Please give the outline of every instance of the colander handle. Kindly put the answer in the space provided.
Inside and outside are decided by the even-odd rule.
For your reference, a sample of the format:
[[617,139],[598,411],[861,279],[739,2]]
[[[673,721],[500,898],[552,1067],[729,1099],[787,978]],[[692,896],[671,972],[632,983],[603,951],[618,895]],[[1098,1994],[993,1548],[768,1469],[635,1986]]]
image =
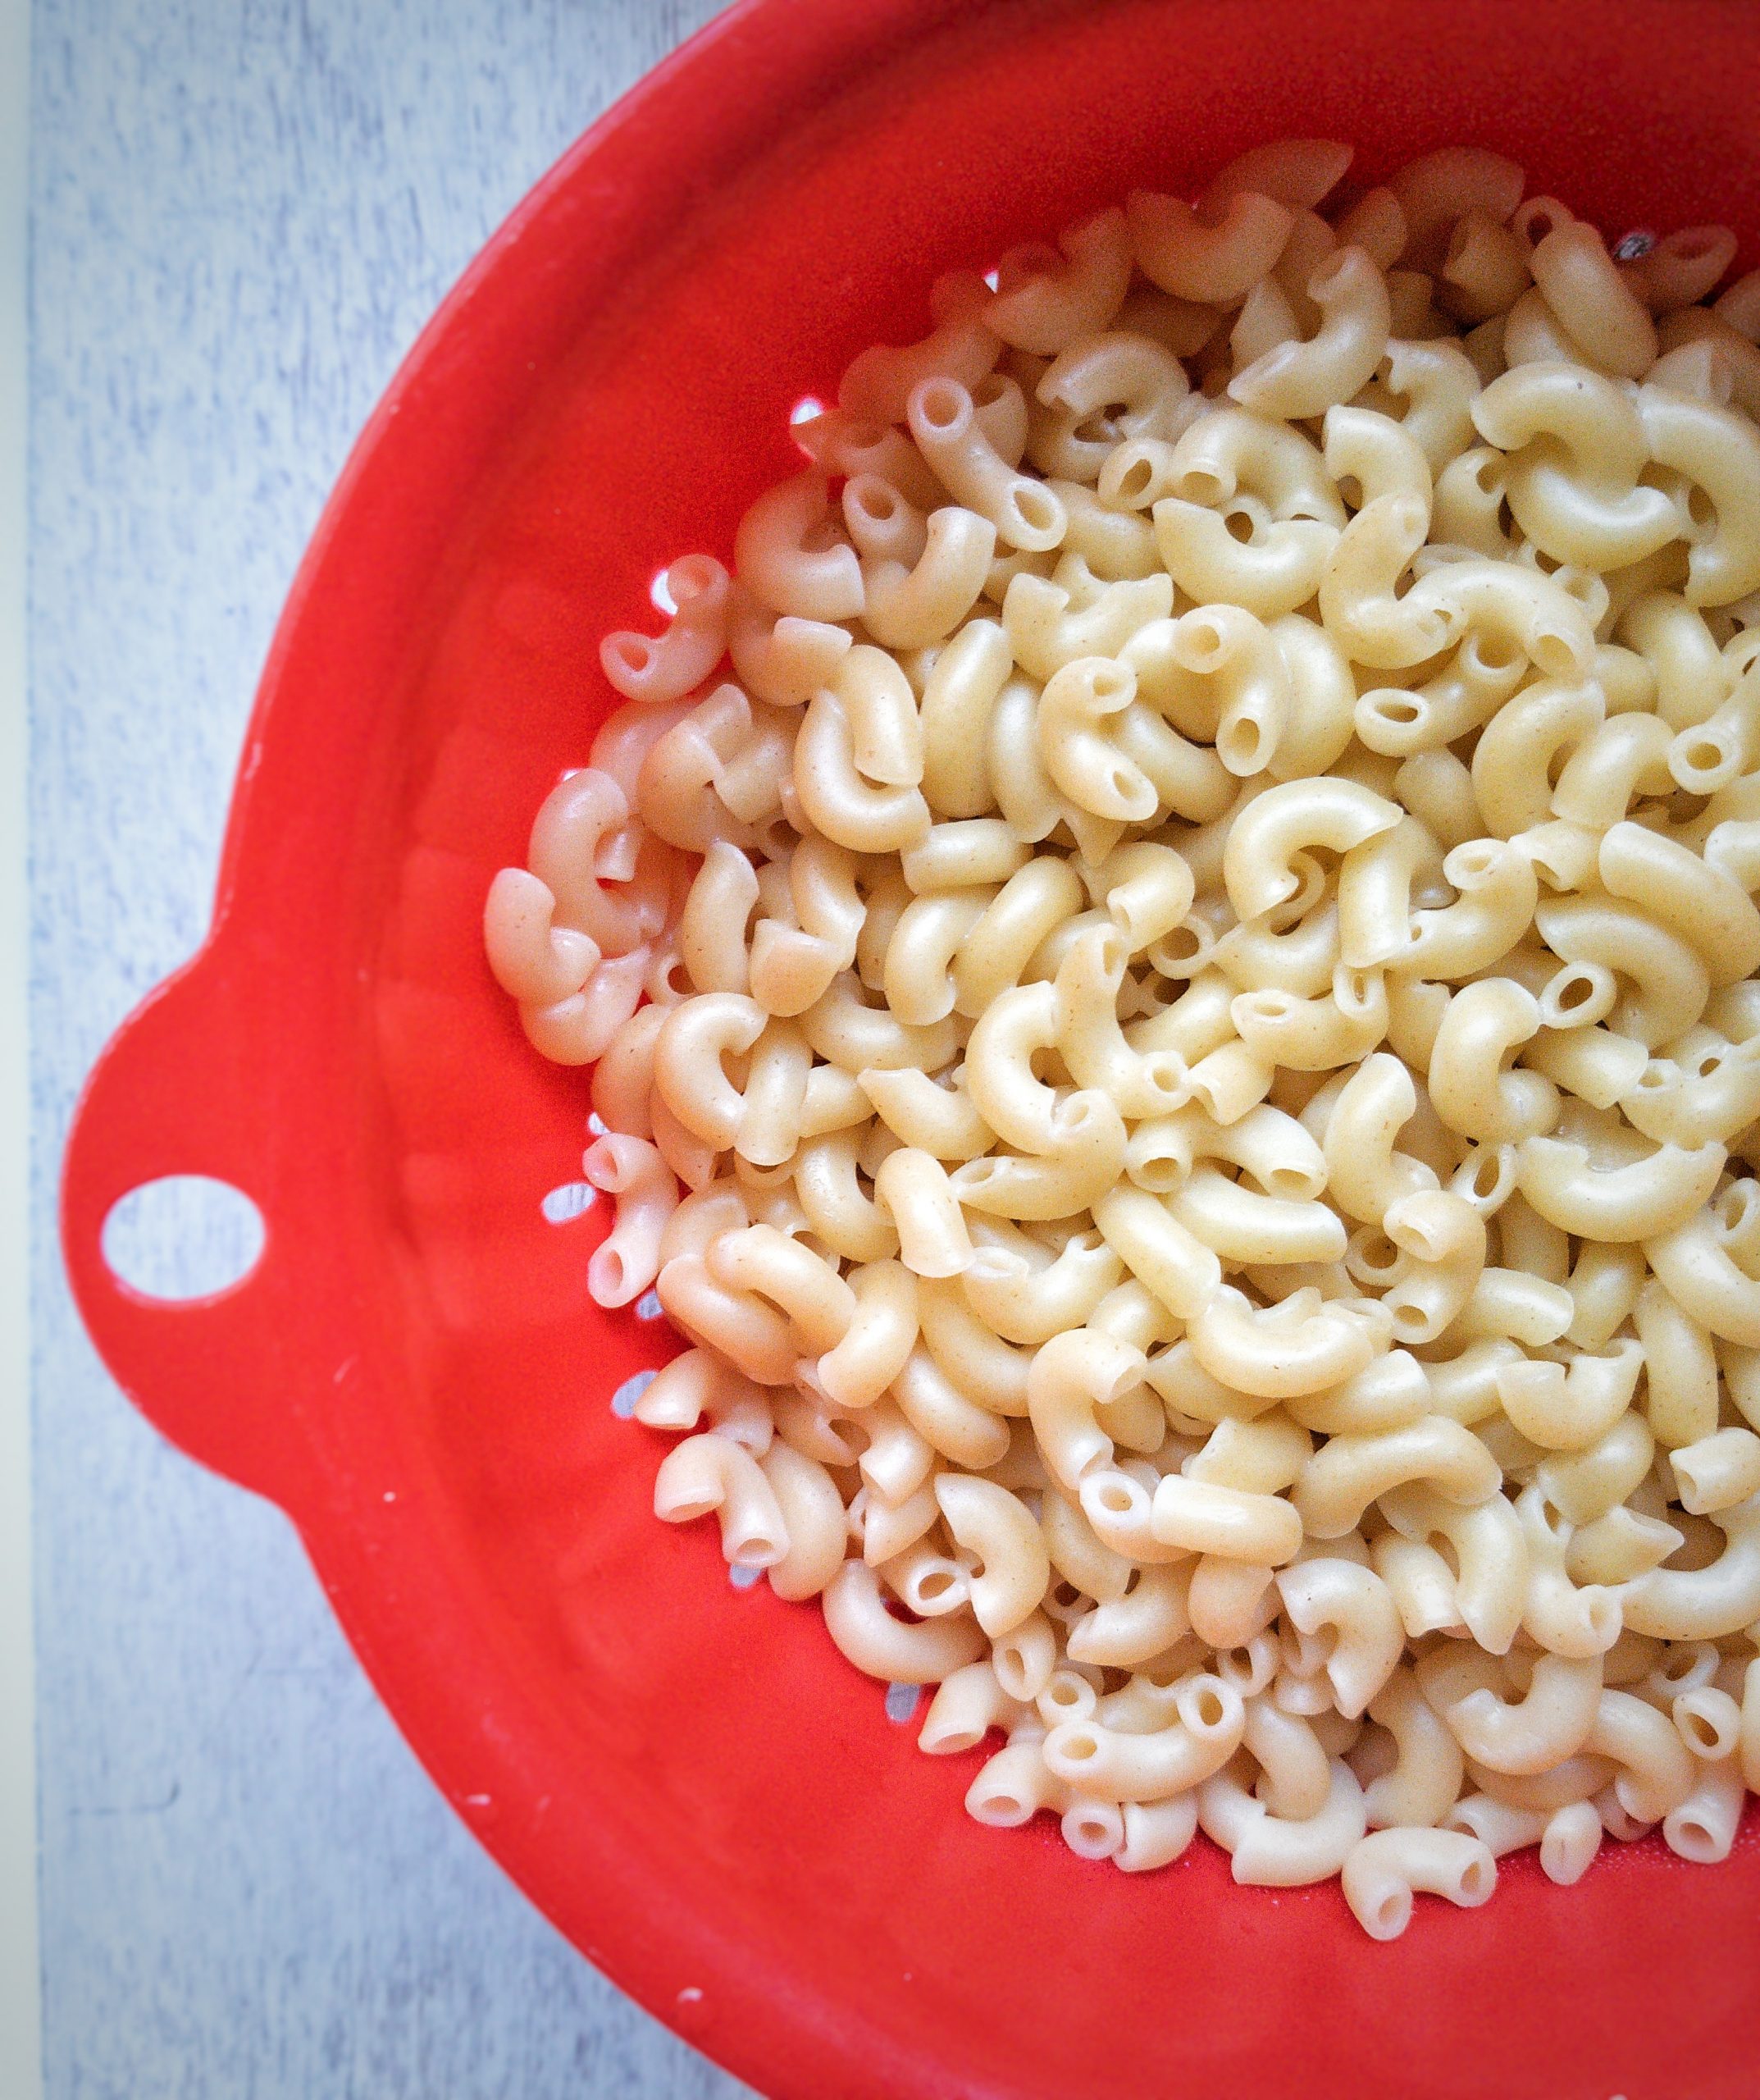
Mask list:
[[[294,1250],[276,1221],[266,1191],[266,1063],[255,1055],[242,989],[253,973],[229,966],[216,938],[188,966],[156,988],[112,1038],[90,1075],[76,1110],[64,1161],[62,1215],[64,1257],[76,1302],[93,1340],[112,1373],[148,1418],[166,1436],[206,1466],[295,1510],[311,1477],[311,1455],[295,1402],[310,1386],[310,1320],[302,1320]],[[206,1176],[239,1189],[256,1203],[266,1227],[262,1253],[244,1277],[211,1296],[176,1300],[148,1297],[127,1285],[109,1267],[101,1244],[105,1221],[116,1202],[142,1185],[172,1176]]]

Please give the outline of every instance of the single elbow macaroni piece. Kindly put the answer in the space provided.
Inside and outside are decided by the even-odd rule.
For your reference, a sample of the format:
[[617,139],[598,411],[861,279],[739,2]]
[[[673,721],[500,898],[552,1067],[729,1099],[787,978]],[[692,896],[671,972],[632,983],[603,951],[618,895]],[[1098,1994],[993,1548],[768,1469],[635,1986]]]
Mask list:
[[954,1543],[977,1557],[979,1571],[970,1583],[971,1609],[985,1635],[994,1641],[1015,1630],[1036,1609],[1051,1579],[1050,1562],[1038,1525],[1024,1504],[996,1483],[960,1474],[942,1472],[934,1483],[937,1500]]
[[1352,780],[1329,778],[1277,783],[1256,797],[1242,810],[1229,829],[1224,858],[1224,874],[1230,902],[1241,920],[1254,919],[1295,895],[1300,879],[1292,870],[1293,856],[1303,849],[1320,845],[1341,853],[1398,825],[1402,816],[1398,806]]
[[1359,1839],[1343,1860],[1340,1874],[1346,1899],[1361,1926],[1375,1939],[1389,1940],[1401,1936],[1410,1920],[1415,1891],[1437,1894],[1462,1907],[1476,1907],[1488,1901],[1496,1888],[1497,1871],[1493,1852],[1480,1839],[1453,1829],[1393,1828],[1375,1831]]
[[1489,1686],[1473,1688],[1442,1709],[1442,1714],[1468,1757],[1496,1771],[1524,1775],[1548,1771],[1586,1746],[1595,1728],[1603,1685],[1601,1656],[1572,1660],[1545,1653],[1535,1659],[1530,1689],[1518,1702],[1508,1703]]
[[1705,966],[1712,988],[1721,987],[1751,975],[1760,961],[1760,911],[1735,879],[1683,846],[1635,823],[1623,820],[1612,825],[1601,840],[1598,870],[1609,894],[1635,902],[1694,950]]
[[1318,1813],[1298,1820],[1279,1816],[1223,1769],[1199,1786],[1198,1817],[1208,1836],[1231,1854],[1231,1875],[1238,1885],[1302,1887],[1338,1874],[1366,1830],[1363,1795],[1352,1772],[1341,1759],[1330,1762],[1327,1800]]
[[1607,1436],[1630,1406],[1644,1353],[1638,1343],[1629,1339],[1615,1343],[1608,1356],[1578,1353],[1567,1366],[1544,1359],[1521,1359],[1499,1367],[1496,1376],[1498,1395],[1507,1418],[1529,1441],[1547,1450],[1583,1451]]
[[1657,1822],[1681,1806],[1691,1795],[1698,1774],[1698,1763],[1686,1749],[1669,1715],[1629,1692],[1604,1688],[1598,1696],[1594,1722],[1583,1746],[1592,1753],[1610,1759],[1616,1768],[1612,1790],[1621,1808],[1639,1822]]
[[612,633],[600,644],[600,664],[609,682],[627,699],[659,705],[677,701],[703,682],[726,652],[729,578],[725,568],[710,556],[696,554],[671,564],[664,573],[667,590],[677,608],[667,632],[657,639],[631,632]]
[[1239,1694],[1219,1678],[1203,1673],[1184,1679],[1178,1689],[1171,1723],[1150,1734],[1125,1733],[1092,1721],[1064,1723],[1049,1732],[1042,1746],[1046,1768],[1066,1785],[1090,1799],[1154,1802],[1187,1792],[1209,1778],[1233,1755],[1245,1731],[1245,1709]]
[[1316,1538],[1338,1538],[1354,1529],[1368,1504],[1406,1481],[1429,1481],[1446,1500],[1466,1505],[1483,1502],[1496,1495],[1502,1475],[1495,1460],[1478,1437],[1450,1417],[1433,1414],[1416,1423],[1373,1435],[1354,1434],[1334,1436],[1308,1460],[1292,1496],[1307,1533]]
[[1625,1595],[1625,1622],[1632,1631],[1667,1640],[1717,1640],[1760,1619],[1760,1494],[1712,1514],[1709,1520],[1724,1534],[1723,1551],[1705,1568],[1689,1570],[1657,1567],[1634,1582]]
[[1221,307],[1237,304],[1270,270],[1281,254],[1294,220],[1291,211],[1272,198],[1247,189],[1213,201],[1214,217],[1207,217],[1180,199],[1145,191],[1133,192],[1125,206],[1133,250],[1138,267],[1151,281],[1176,297]]
[[1326,1626],[1336,1629],[1336,1640],[1324,1667],[1340,1713],[1353,1719],[1361,1714],[1386,1683],[1403,1652],[1406,1636],[1393,1594],[1375,1572],[1346,1559],[1308,1558],[1282,1571],[1275,1580],[1290,1622],[1304,1634],[1313,1635]]
[[975,1622],[961,1614],[906,1624],[887,1613],[874,1570],[860,1560],[846,1560],[823,1593],[826,1627],[838,1649],[859,1670],[884,1682],[926,1683],[943,1682],[960,1669],[978,1659],[986,1643]]
[[590,1185],[617,1198],[614,1229],[594,1252],[588,1266],[588,1290],[597,1303],[615,1307],[630,1303],[649,1288],[659,1271],[663,1231],[679,1199],[677,1183],[655,1146],[640,1138],[607,1132],[586,1149],[583,1164],[584,1176]]
[[1060,237],[1060,257],[1049,250],[1029,250],[1009,272],[1011,281],[980,309],[984,326],[1014,348],[1042,356],[1054,356],[1067,345],[1106,326],[1123,300],[1130,277],[1132,255],[1124,212],[1115,207],[1068,230]]
[[731,1565],[764,1569],[779,1564],[789,1552],[789,1541],[782,1512],[768,1478],[750,1452],[729,1438],[713,1432],[690,1436],[668,1451],[655,1479],[654,1513],[666,1522],[686,1522],[713,1512],[719,1515],[724,1555]]
[[[1425,1699],[1409,1668],[1396,1666],[1367,1705],[1368,1717],[1392,1737],[1398,1757],[1393,1767],[1370,1780],[1363,1791],[1366,1819],[1370,1828],[1428,1828],[1440,1823],[1455,1806],[1465,1777],[1463,1756],[1458,1740]],[[1391,1544],[1411,1550],[1411,1544],[1390,1535]]]
[[1175,1474],[1163,1477],[1155,1491],[1151,1522],[1154,1534],[1165,1544],[1188,1551],[1274,1567],[1291,1559],[1302,1545],[1302,1522],[1293,1506],[1275,1495],[1249,1491]]
[[[954,378],[938,375],[921,381],[912,391],[906,408],[910,428],[921,453],[959,504],[987,518],[1005,545],[1025,551],[1042,551],[1057,546],[1067,530],[1067,514],[1060,500],[1041,480],[1017,473],[990,440],[978,412],[981,394],[975,395]],[[1000,383],[988,379],[979,389]]]
[[1092,1329],[1086,1328],[1054,1336],[1039,1349],[1028,1375],[1028,1414],[1050,1470],[1069,1493],[1077,1492],[1086,1476],[1111,1466],[1114,1441],[1096,1418],[1098,1407],[1115,1401],[1141,1383],[1147,1366],[1142,1352]]
[[1585,1145],[1534,1134],[1522,1138],[1517,1148],[1516,1185],[1538,1214],[1566,1232],[1587,1239],[1614,1243],[1646,1241],[1682,1226],[1703,1208],[1716,1187],[1727,1156],[1722,1145],[1708,1144],[1689,1151],[1669,1144],[1625,1166],[1603,1168],[1594,1164]]
[[1355,395],[1372,376],[1387,349],[1391,319],[1386,282],[1375,262],[1361,249],[1345,246],[1329,253],[1307,279],[1306,293],[1323,314],[1318,334],[1306,342],[1280,344],[1265,351],[1230,381],[1229,396],[1252,412],[1293,420],[1315,416]]

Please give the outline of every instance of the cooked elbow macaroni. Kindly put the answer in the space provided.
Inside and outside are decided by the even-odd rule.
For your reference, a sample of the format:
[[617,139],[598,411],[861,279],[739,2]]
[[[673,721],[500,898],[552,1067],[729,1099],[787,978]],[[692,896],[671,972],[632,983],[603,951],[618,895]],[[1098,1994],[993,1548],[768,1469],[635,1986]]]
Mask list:
[[1530,1843],[1561,1885],[1653,1826],[1683,1859],[1721,1860],[1760,1766],[1760,437],[1751,367],[1760,276],[1710,302],[1737,244],[1722,228],[1689,227],[1631,261],[1495,153],[1445,148],[1340,199],[1348,148],[1298,139],[1247,152],[1193,201],[1149,193],[936,289],[930,334],[861,354],[800,440],[809,464],[751,504],[730,551],[673,563],[665,633],[610,633],[600,663],[624,704],[539,810],[526,862],[495,877],[483,921],[489,965],[543,1055],[594,1069],[586,1176],[615,1212],[586,1281],[607,1308],[650,1291],[690,1345],[636,1399],[637,1420],[675,1435],[654,1489],[663,1518],[717,1518],[726,1558],[789,1600],[815,1600],[841,1654],[880,1680],[934,1686],[920,1746],[948,1755],[1005,1736],[969,1787],[968,1812],[999,1827],[1053,1813],[1073,1851],[1135,1874],[1176,1860],[1201,1824],[1245,1883],[1342,1883],[1370,1933],[1402,1931],[1418,1891],[1482,1903],[1503,1852]]

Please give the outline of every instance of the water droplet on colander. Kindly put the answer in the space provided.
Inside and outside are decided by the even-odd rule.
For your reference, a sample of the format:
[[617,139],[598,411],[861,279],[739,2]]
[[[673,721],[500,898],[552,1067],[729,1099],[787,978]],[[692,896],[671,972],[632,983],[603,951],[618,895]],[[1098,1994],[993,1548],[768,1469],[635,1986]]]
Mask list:
[[657,1290],[650,1290],[641,1296],[636,1304],[636,1317],[646,1322],[656,1321],[663,1317],[663,1307]]
[[586,1125],[589,1134],[595,1136],[606,1134],[607,1127],[596,1111],[589,1113]]
[[824,413],[826,404],[818,397],[809,395],[798,399],[791,409],[789,419],[791,426],[797,426],[814,419]]
[[1624,261],[1637,259],[1650,253],[1657,245],[1657,236],[1647,230],[1634,230],[1623,236],[1614,246],[1612,252],[1616,259]]
[[611,1412],[620,1418],[627,1419],[632,1417],[638,1400],[658,1374],[651,1368],[635,1373],[618,1387],[611,1400]]
[[754,1587],[760,1581],[764,1570],[750,1565],[735,1564],[730,1567],[729,1577],[732,1586],[737,1590],[745,1591]]
[[663,568],[657,571],[650,581],[649,593],[652,603],[659,611],[669,616],[677,611],[676,601],[668,583],[666,569]]
[[913,1683],[893,1682],[889,1685],[885,1696],[885,1711],[889,1720],[897,1724],[908,1724],[914,1716],[919,1701],[921,1688]]
[[548,1192],[541,1199],[540,1209],[545,1218],[552,1224],[563,1224],[578,1217],[590,1209],[597,1199],[599,1192],[584,1180],[561,1185]]

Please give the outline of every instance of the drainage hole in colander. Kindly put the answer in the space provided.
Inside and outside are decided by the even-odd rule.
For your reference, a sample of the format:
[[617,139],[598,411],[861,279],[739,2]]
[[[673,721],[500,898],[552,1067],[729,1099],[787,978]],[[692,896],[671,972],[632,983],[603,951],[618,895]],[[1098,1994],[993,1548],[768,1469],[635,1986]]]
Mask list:
[[896,1724],[904,1725],[910,1723],[917,1711],[920,1696],[920,1687],[914,1684],[896,1682],[888,1685],[885,1700],[885,1710],[888,1719]]
[[105,1262],[121,1282],[144,1296],[172,1302],[211,1297],[239,1282],[253,1271],[262,1251],[266,1233],[262,1213],[251,1198],[230,1185],[205,1176],[172,1176],[144,1184],[118,1199],[104,1221],[99,1243]]
[[591,1208],[600,1193],[584,1180],[559,1185],[541,1198],[540,1209],[545,1218],[552,1224],[561,1225],[578,1217]]
[[610,1406],[613,1414],[624,1420],[632,1418],[637,1403],[657,1376],[656,1371],[650,1368],[636,1372],[618,1386],[612,1397]]

